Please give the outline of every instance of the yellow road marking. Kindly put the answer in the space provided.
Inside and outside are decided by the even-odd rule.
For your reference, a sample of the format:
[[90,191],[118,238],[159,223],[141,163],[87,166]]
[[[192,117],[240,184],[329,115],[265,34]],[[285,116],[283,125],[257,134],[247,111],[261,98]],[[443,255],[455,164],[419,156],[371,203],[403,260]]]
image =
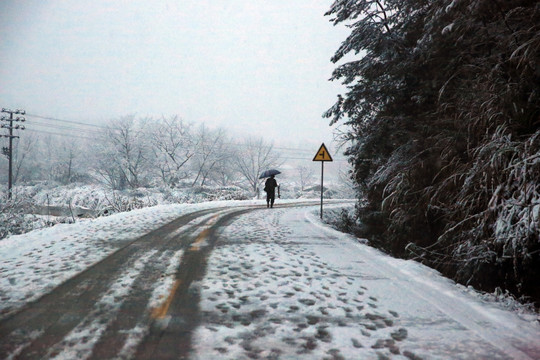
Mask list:
[[[201,245],[206,238],[208,234],[210,228],[206,228],[199,234],[195,241],[190,248],[189,251],[199,251],[201,246]],[[220,215],[218,214],[217,214],[211,218],[206,224],[207,226],[209,225],[213,225],[218,217]]]
[[151,315],[154,319],[163,319],[166,315],[176,292],[181,282],[182,281],[177,279],[173,284],[173,285],[169,294],[166,300],[162,305],[158,307],[153,309]]
[[189,251],[196,251],[200,250],[200,246],[204,240],[205,240],[208,233],[209,232],[208,229],[204,229],[199,235],[195,241],[190,248]]
[[[152,310],[151,315],[154,319],[163,319],[166,315],[171,304],[175,294],[182,280],[176,279],[165,302],[161,306],[157,307]],[[209,230],[210,229],[206,228],[199,234],[196,240],[192,245],[188,251],[196,251],[200,250],[201,245],[208,235]],[[220,214],[217,214],[208,221],[206,225],[213,225]]]

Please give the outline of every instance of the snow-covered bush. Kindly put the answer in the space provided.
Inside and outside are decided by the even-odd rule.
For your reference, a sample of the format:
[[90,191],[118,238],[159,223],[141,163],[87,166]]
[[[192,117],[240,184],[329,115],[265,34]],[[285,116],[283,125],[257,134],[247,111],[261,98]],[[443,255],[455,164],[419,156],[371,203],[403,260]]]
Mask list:
[[182,202],[191,203],[208,201],[229,200],[246,200],[251,198],[251,194],[247,191],[235,186],[223,187],[210,187],[204,186],[202,187],[195,187],[184,190],[184,201]]
[[105,201],[103,203],[104,206],[97,210],[100,215],[107,215],[114,213],[124,212],[151,206],[154,206],[158,204],[158,200],[150,196],[139,189],[118,191],[113,190],[104,192]]
[[[504,274],[501,285],[518,293],[524,293],[538,296],[538,286],[537,271],[540,260],[540,223],[539,219],[540,201],[540,130],[523,141],[512,141],[510,133],[501,126],[489,142],[479,147],[476,151],[475,161],[470,169],[462,175],[465,179],[462,187],[456,198],[456,205],[448,208],[451,220],[446,227],[446,231],[440,238],[441,242],[453,244],[452,257],[462,264],[457,273],[458,279],[464,282],[479,281],[488,282],[486,278],[495,273]],[[469,212],[468,217],[458,216]]]
[[340,208],[336,208],[324,209],[323,214],[323,221],[331,226],[336,229],[343,232],[357,235],[360,234],[359,229],[360,225],[356,216],[355,212],[355,208],[351,206],[352,207]]
[[26,214],[31,213],[32,202],[18,199],[9,200],[3,196],[0,200],[0,240],[10,235],[22,234],[33,229],[34,227],[34,217],[30,217]]

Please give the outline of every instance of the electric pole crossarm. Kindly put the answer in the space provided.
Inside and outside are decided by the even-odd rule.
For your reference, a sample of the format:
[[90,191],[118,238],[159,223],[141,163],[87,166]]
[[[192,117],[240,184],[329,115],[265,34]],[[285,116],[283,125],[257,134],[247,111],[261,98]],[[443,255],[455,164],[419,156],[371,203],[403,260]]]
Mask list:
[[2,124],[0,127],[0,128],[13,129],[19,129],[24,130],[25,128],[25,126],[24,125],[20,125],[10,126],[6,124]]
[[1,112],[5,113],[14,114],[19,114],[24,115],[26,114],[25,110],[20,109],[12,110],[6,108],[2,108]]

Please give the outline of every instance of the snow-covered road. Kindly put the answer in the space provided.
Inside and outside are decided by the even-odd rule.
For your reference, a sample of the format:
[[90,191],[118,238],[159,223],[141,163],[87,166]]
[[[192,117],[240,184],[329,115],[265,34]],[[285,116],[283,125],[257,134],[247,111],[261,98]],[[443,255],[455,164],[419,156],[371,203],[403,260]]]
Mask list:
[[201,304],[202,323],[196,332],[194,357],[202,359],[283,358],[291,359],[334,358],[359,359],[398,358],[452,359],[540,359],[540,330],[533,317],[526,321],[511,313],[481,301],[432,270],[415,262],[393,259],[347,236],[321,225],[313,213],[304,209],[281,209],[273,212],[252,212],[243,216],[223,231],[220,241],[210,257],[208,273],[200,285],[203,300]]
[[[105,358],[282,359],[540,359],[540,327],[534,315],[506,310],[499,304],[485,301],[473,292],[442,277],[438,273],[415,262],[393,259],[347,235],[333,230],[319,222],[316,205],[296,207],[254,208],[249,203],[227,203],[147,210],[99,220],[58,230],[49,229],[0,242],[1,267],[0,292],[5,317],[0,322],[0,358],[100,359]],[[136,240],[132,227],[143,233],[161,227]],[[69,255],[69,246],[77,255]]]

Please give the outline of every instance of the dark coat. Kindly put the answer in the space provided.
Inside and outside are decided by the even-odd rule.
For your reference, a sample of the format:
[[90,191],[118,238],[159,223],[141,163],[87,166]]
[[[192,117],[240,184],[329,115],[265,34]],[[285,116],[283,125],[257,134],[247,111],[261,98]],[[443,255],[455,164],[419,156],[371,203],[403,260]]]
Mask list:
[[265,191],[268,193],[275,193],[276,186],[277,188],[278,186],[277,181],[273,178],[268,178],[265,183],[264,191]]

